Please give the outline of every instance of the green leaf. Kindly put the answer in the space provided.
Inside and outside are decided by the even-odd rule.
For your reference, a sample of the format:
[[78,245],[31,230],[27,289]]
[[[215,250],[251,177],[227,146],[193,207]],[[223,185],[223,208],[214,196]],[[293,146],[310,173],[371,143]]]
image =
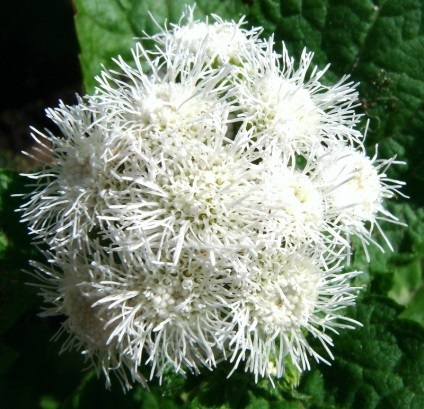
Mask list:
[[116,0],[109,1],[95,0],[88,1],[76,0],[75,5],[77,9],[77,14],[75,18],[77,33],[79,40],[81,51],[80,58],[85,88],[87,92],[92,93],[94,89],[95,83],[94,76],[100,72],[101,64],[110,65],[110,59],[118,55],[122,55],[127,60],[130,56],[130,49],[134,42],[133,38],[134,34],[126,17],[128,5],[124,2]]
[[423,283],[422,270],[422,263],[421,259],[417,257],[409,262],[396,265],[393,266],[394,270],[393,277],[393,286],[388,294],[394,300],[403,305],[409,305],[415,295],[415,292],[422,287]]
[[[88,93],[92,93],[97,83],[94,77],[100,73],[102,64],[109,67],[113,65],[111,59],[120,55],[127,61],[131,61],[131,55],[130,48],[135,44],[136,38],[145,37],[144,33],[151,35],[159,30],[158,25],[163,26],[165,22],[174,23],[179,21],[185,3],[194,5],[195,1],[179,2],[160,1],[154,0],[75,0],[77,12],[76,19],[76,28],[81,50],[80,56],[85,88]],[[244,8],[241,0],[198,0],[194,14],[196,18],[203,19],[211,13],[215,13],[225,18],[241,17]],[[149,13],[153,16],[153,20]]]
[[424,407],[424,328],[411,321],[399,319],[402,308],[387,298],[370,297],[358,302],[357,306],[351,309],[349,316],[362,323],[364,327],[349,331],[343,331],[335,340],[333,351],[335,359],[331,367],[323,365],[317,366],[304,377],[300,390],[304,393],[310,395],[309,408],[359,408],[364,409],[379,408],[408,409]]
[[371,262],[367,262],[360,243],[355,242],[355,251],[351,268],[364,272],[364,277],[360,277],[361,282],[357,283],[370,287],[370,291],[375,294],[387,295],[400,304],[408,307],[403,316],[418,322],[423,322],[424,316],[424,309],[419,308],[424,304],[424,295],[422,290],[424,286],[424,276],[423,272],[424,260],[424,210],[410,203],[393,203],[388,206],[392,212],[398,215],[401,221],[407,224],[408,228],[393,224],[385,223],[383,227],[387,236],[394,248],[393,252],[389,251],[381,236],[374,238],[387,250],[383,254],[376,246],[369,247]]
[[415,321],[419,323],[424,327],[424,289],[422,286],[414,295],[413,299],[410,302],[406,309],[401,315],[402,318],[404,318]]

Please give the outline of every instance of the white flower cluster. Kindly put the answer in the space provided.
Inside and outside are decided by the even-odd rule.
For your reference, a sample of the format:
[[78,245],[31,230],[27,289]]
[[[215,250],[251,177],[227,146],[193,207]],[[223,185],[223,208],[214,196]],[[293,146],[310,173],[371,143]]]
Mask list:
[[358,272],[341,272],[351,253],[350,236],[358,236],[367,247],[380,220],[397,221],[383,206],[383,199],[392,197],[402,183],[386,178],[385,170],[396,161],[371,159],[364,153],[363,136],[356,128],[359,119],[354,109],[359,99],[354,85],[345,77],[330,87],[320,82],[325,70],[310,69],[312,54],[304,52],[297,66],[284,47],[281,56],[274,50],[273,41],[259,39],[260,29],[245,30],[241,22],[225,22],[215,15],[212,23],[196,21],[189,7],[180,23],[150,38],[157,46],[152,52],[137,44],[131,65],[118,57],[116,71],[103,70],[95,95],[80,98],[77,105],[48,110],[48,116],[61,130],[60,136],[34,131],[34,138],[50,152],[43,170],[27,176],[35,180],[35,189],[22,209],[24,221],[46,250],[48,266],[35,263],[45,299],[50,305],[44,315],[66,315],[62,330],[70,334],[63,348],[78,347],[109,380],[109,371],[116,371],[126,389],[135,381],[146,383],[139,370],[148,363],[152,374],[161,377],[168,368],[180,373],[199,372],[202,367],[213,369],[219,361],[228,360],[236,368],[242,364],[256,376],[284,376],[285,361],[290,360],[300,371],[309,368],[308,358],[326,361],[309,346],[307,334],[319,339],[331,358],[331,334],[356,324],[339,311],[355,302],[354,290],[349,282]]

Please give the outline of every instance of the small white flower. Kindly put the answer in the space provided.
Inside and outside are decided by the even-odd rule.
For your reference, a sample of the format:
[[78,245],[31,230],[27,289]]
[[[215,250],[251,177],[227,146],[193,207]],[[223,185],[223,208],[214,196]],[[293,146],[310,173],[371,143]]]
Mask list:
[[194,7],[186,6],[181,18],[179,24],[171,24],[171,30],[166,29],[150,38],[156,42],[163,46],[166,51],[174,55],[178,55],[182,50],[186,50],[192,55],[197,55],[200,49],[204,50],[211,63],[217,65],[221,65],[230,63],[238,65],[246,62],[246,55],[260,51],[263,41],[258,38],[263,29],[258,27],[247,30],[242,27],[245,23],[243,16],[237,23],[233,21],[229,22],[222,19],[216,15],[212,15],[214,22],[194,20]]
[[274,50],[272,38],[266,42],[258,38],[261,29],[244,30],[241,23],[225,22],[215,15],[213,24],[194,21],[192,8],[187,8],[183,19],[187,25],[176,25],[150,38],[157,46],[149,52],[139,44],[134,48],[132,65],[118,57],[116,70],[104,70],[98,78],[99,86],[94,95],[80,99],[75,107],[61,106],[47,113],[64,135],[33,133],[36,140],[51,139],[53,144],[43,170],[28,176],[37,183],[21,210],[31,232],[46,249],[47,266],[35,263],[45,301],[50,304],[43,315],[66,315],[62,332],[70,333],[63,349],[78,348],[109,381],[109,373],[115,370],[125,389],[133,382],[145,383],[139,367],[149,364],[152,376],[162,377],[168,367],[179,373],[199,373],[202,368],[213,369],[220,360],[231,360],[235,369],[242,363],[256,376],[284,376],[285,361],[290,359],[300,371],[309,368],[309,358],[326,361],[309,346],[308,333],[318,339],[331,357],[329,332],[359,324],[341,315],[339,310],[354,303],[354,290],[348,282],[358,272],[341,272],[351,252],[350,236],[358,236],[367,246],[374,226],[381,230],[379,220],[398,221],[384,207],[384,200],[396,194],[403,183],[388,179],[385,169],[397,161],[370,159],[364,154],[362,133],[355,129],[359,117],[354,112],[358,93],[345,76],[333,87],[320,83],[325,70],[314,69],[308,74],[313,54],[304,52],[297,70],[283,45],[282,62]]
[[[90,112],[83,100],[79,98],[79,104],[74,107],[69,107],[61,103],[58,109],[47,109],[47,116],[55,123],[66,138],[55,136],[51,133],[45,135],[35,129],[33,136],[39,143],[43,145],[50,156],[45,159],[46,169],[26,176],[37,181],[36,189],[31,193],[30,200],[23,206],[24,214],[21,221],[28,221],[30,225],[30,232],[37,235],[45,241],[53,248],[78,238],[85,242],[88,232],[94,227],[96,216],[99,211],[99,194],[102,188],[101,181],[105,174],[104,155],[108,150],[107,133],[102,125],[105,121],[105,117]],[[53,147],[48,147],[42,140],[51,140]]]
[[267,137],[263,139],[264,147],[273,142],[279,145],[285,156],[295,160],[294,155],[307,156],[323,143],[334,141],[343,141],[351,145],[357,143],[362,139],[362,134],[354,128],[360,119],[353,109],[357,106],[358,95],[354,83],[347,83],[348,76],[344,76],[337,84],[330,86],[323,85],[320,80],[329,67],[319,71],[316,66],[308,76],[313,53],[303,52],[297,69],[293,59],[289,57],[287,49],[283,46],[282,57],[273,50],[273,43],[269,42],[265,53],[256,59],[256,72],[250,72],[249,65],[238,67],[233,71],[240,108],[239,116],[260,132],[266,133]]
[[349,235],[357,235],[365,245],[375,241],[370,237],[375,225],[381,233],[391,249],[390,243],[378,223],[382,220],[398,223],[398,219],[384,208],[384,200],[391,198],[396,194],[403,196],[399,190],[405,183],[395,180],[389,179],[385,173],[388,167],[396,162],[394,158],[387,160],[377,160],[377,151],[373,158],[366,157],[363,145],[356,148],[335,143],[321,150],[317,157],[316,177],[327,192],[326,196],[328,207],[327,211],[333,215],[334,222],[343,231]]
[[[62,347],[61,352],[71,349],[78,349],[88,362],[93,365],[98,374],[103,373],[106,378],[106,385],[110,386],[109,371],[114,370],[125,389],[132,388],[127,373],[131,373],[131,381],[145,384],[145,379],[134,366],[132,356],[127,355],[130,343],[129,333],[119,339],[114,335],[122,321],[123,312],[122,304],[114,303],[105,303],[105,297],[110,294],[110,288],[103,292],[101,285],[109,276],[106,272],[113,270],[114,266],[109,263],[105,268],[99,267],[98,260],[103,251],[90,255],[78,248],[73,248],[69,243],[59,252],[45,254],[50,258],[50,266],[46,266],[36,262],[31,263],[36,269],[42,296],[49,307],[45,307],[41,316],[65,315],[66,319],[56,337],[57,338],[64,333],[68,336]],[[117,297],[121,300],[128,298],[126,288],[123,288]],[[91,261],[94,257],[97,261]]]
[[337,333],[336,328],[348,328],[359,323],[346,317],[340,316],[337,310],[348,305],[353,305],[355,297],[352,293],[355,289],[349,286],[349,281],[357,272],[340,274],[340,269],[324,270],[320,268],[319,258],[299,249],[293,254],[282,251],[270,252],[264,251],[260,254],[256,262],[252,262],[252,271],[251,284],[246,285],[241,289],[234,289],[234,292],[239,294],[234,322],[236,330],[230,344],[232,352],[232,360],[238,365],[240,361],[245,361],[246,369],[255,374],[256,379],[260,376],[271,376],[269,362],[275,362],[277,377],[284,376],[284,361],[289,357],[292,363],[301,371],[309,368],[308,356],[312,356],[315,360],[327,361],[311,348],[305,336],[305,330],[318,339],[332,358],[328,345],[332,347],[332,341],[326,331],[331,330]]
[[270,223],[275,222],[269,228],[280,236],[282,241],[278,245],[292,249],[299,245],[303,247],[305,243],[310,242],[313,246],[319,244],[323,239],[322,234],[325,222],[324,215],[324,196],[306,173],[295,170],[294,168],[286,165],[279,158],[279,161],[271,162],[269,169],[264,175],[263,188],[267,199],[263,206],[269,206]]
[[216,118],[225,119],[229,114],[229,103],[224,97],[229,90],[230,86],[225,80],[232,66],[220,66],[212,69],[208,63],[208,56],[202,51],[193,56],[189,54],[186,50],[172,57],[165,52],[159,61],[150,63],[150,74],[143,73],[140,61],[149,57],[141,44],[137,44],[133,52],[136,69],[120,58],[115,61],[119,69],[119,74],[115,71],[103,71],[101,76],[97,78],[99,85],[91,109],[95,111],[99,109],[104,110],[104,116],[111,115],[110,125],[114,127],[117,121],[126,129],[130,129],[135,137],[140,137],[147,132],[152,133],[156,132],[165,133],[178,132],[189,137],[199,138],[206,129],[212,132],[216,122]]

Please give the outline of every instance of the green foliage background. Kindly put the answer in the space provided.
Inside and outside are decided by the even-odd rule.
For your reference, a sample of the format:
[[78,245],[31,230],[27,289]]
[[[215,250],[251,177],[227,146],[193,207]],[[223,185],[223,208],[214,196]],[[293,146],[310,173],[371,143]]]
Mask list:
[[[20,271],[27,266],[27,260],[37,258],[37,253],[13,209],[18,207],[21,199],[10,195],[25,192],[25,179],[14,172],[5,170],[0,173],[0,404],[4,408],[80,409],[87,408],[256,408],[379,408],[420,409],[424,407],[424,285],[423,268],[424,246],[424,191],[421,187],[424,174],[424,0],[242,0],[198,0],[196,10],[198,19],[214,12],[224,18],[237,20],[243,15],[247,16],[247,25],[262,25],[265,37],[273,34],[277,44],[284,41],[292,54],[298,58],[304,47],[315,52],[314,63],[320,67],[332,63],[325,80],[331,83],[349,72],[353,81],[358,82],[363,112],[371,120],[366,142],[371,156],[377,143],[380,157],[396,156],[407,164],[391,169],[391,176],[408,182],[404,192],[411,198],[393,200],[388,207],[408,228],[391,225],[383,226],[396,251],[390,253],[380,236],[375,238],[388,250],[384,253],[370,247],[371,261],[369,265],[359,245],[349,268],[365,271],[358,281],[364,288],[356,306],[348,311],[349,316],[362,322],[363,327],[334,336],[334,361],[331,366],[312,364],[311,371],[302,375],[298,388],[290,386],[297,376],[293,371],[273,388],[266,379],[256,384],[251,376],[241,371],[226,379],[227,368],[222,364],[216,371],[185,379],[172,374],[166,376],[161,387],[152,380],[150,392],[138,387],[125,396],[116,382],[110,392],[90,371],[81,372],[84,364],[79,354],[66,352],[59,357],[60,343],[48,342],[60,325],[60,320],[43,320],[35,316],[41,305],[35,289],[25,284],[30,278]],[[161,0],[75,0],[76,12],[75,22],[81,49],[80,61],[86,90],[92,92],[96,84],[94,79],[103,64],[110,67],[112,57],[130,58],[129,48],[146,32],[152,35],[158,28],[149,15],[149,10],[158,23],[178,22],[184,2]]]

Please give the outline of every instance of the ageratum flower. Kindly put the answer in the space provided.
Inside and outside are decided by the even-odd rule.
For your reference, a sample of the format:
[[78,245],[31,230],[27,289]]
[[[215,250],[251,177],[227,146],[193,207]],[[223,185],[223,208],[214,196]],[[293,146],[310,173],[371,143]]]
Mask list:
[[116,58],[116,70],[102,71],[95,94],[80,98],[75,106],[62,105],[46,112],[61,131],[59,135],[34,131],[34,138],[48,149],[44,169],[29,176],[36,184],[21,210],[32,234],[45,250],[47,265],[33,262],[46,303],[44,315],[64,315],[61,333],[69,334],[62,349],[78,348],[100,374],[116,372],[126,390],[134,382],[147,383],[142,368],[150,366],[150,376],[162,377],[166,371],[199,373],[202,368],[213,369],[220,360],[232,361],[234,370],[242,365],[256,377],[283,377],[287,360],[301,371],[309,368],[309,359],[328,361],[309,345],[309,334],[320,341],[331,359],[332,333],[360,324],[342,315],[341,309],[354,303],[356,289],[349,282],[358,272],[343,271],[351,251],[350,237],[358,236],[366,246],[372,242],[373,226],[380,230],[379,219],[398,221],[385,209],[383,200],[396,194],[402,183],[388,179],[385,171],[395,160],[369,159],[365,154],[362,135],[356,127],[359,119],[354,110],[357,98],[355,86],[344,77],[334,87],[320,83],[324,70],[310,69],[312,54],[304,52],[298,69],[284,47],[282,58],[274,51],[272,39],[260,40],[261,29],[244,30],[241,22],[226,22],[217,17],[213,23],[194,21],[192,8],[187,9],[181,22],[150,38],[157,46],[151,51],[137,43],[131,63]]

